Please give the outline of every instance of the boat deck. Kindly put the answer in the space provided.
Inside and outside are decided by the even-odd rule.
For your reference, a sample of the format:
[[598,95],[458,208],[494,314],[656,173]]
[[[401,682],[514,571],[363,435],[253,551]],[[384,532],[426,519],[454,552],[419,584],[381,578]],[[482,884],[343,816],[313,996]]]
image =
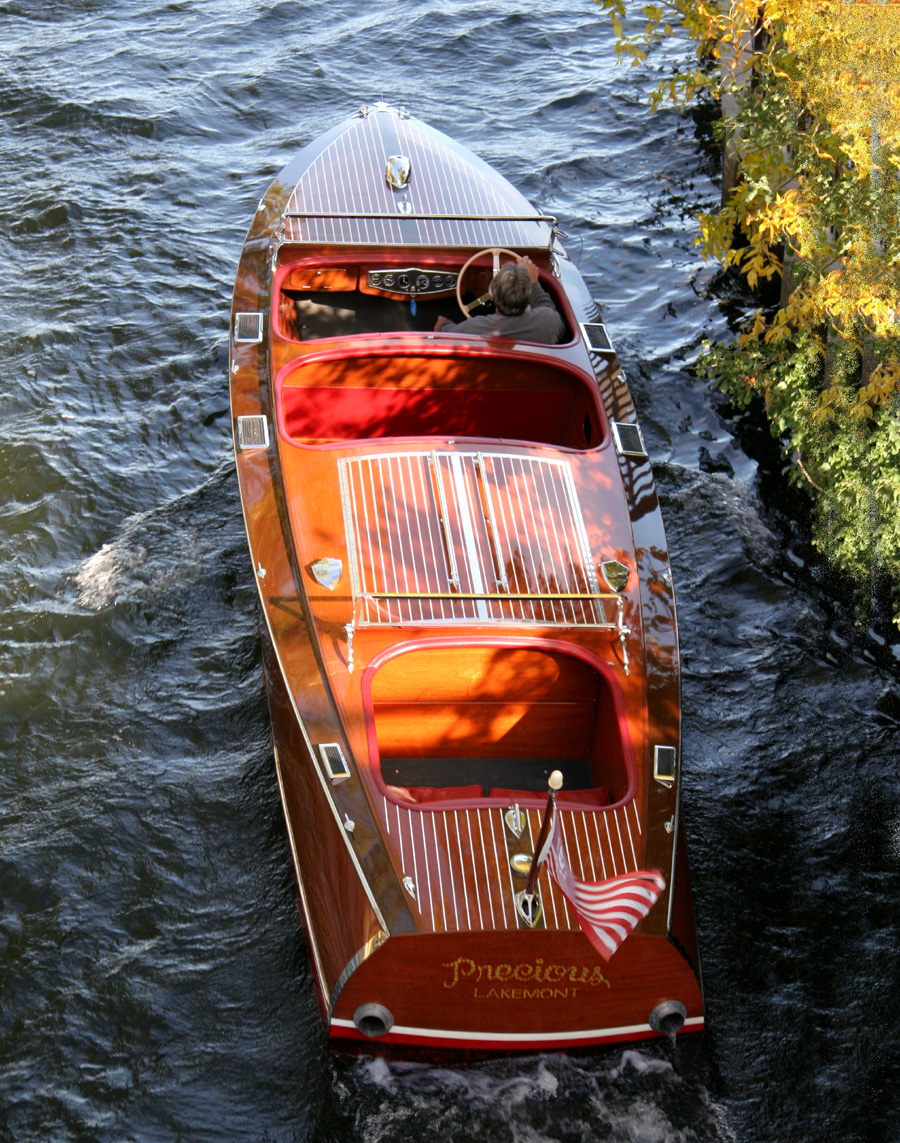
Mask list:
[[[524,879],[513,876],[509,858],[518,851],[530,856],[541,826],[542,810],[521,809],[524,828],[519,840],[509,832],[504,808],[491,808],[423,812],[414,808],[400,806],[383,798],[378,810],[402,876],[412,878],[415,906],[422,926],[436,932],[525,928],[517,913],[514,894],[524,887]],[[639,869],[643,848],[641,825],[635,801],[609,811],[572,811],[560,816],[570,865],[577,877],[592,882]],[[572,910],[544,866],[537,884],[543,909],[539,928],[578,931],[579,924]]]
[[603,599],[585,598],[601,594],[569,465],[566,460],[489,450],[370,453],[338,461],[353,595],[359,602],[359,625],[536,624],[543,626],[608,626]]

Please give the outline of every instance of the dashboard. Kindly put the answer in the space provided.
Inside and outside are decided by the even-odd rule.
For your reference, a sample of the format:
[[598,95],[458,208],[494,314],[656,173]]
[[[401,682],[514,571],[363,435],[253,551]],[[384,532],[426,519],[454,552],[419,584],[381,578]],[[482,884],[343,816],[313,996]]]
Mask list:
[[366,280],[367,292],[376,292],[390,294],[414,295],[435,294],[455,290],[458,274],[450,271],[410,267],[401,269],[366,270]]

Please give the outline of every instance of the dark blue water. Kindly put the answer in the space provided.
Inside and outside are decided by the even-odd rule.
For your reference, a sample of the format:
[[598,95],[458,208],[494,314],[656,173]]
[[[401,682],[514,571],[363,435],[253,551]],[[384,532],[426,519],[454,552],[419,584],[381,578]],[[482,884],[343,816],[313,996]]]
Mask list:
[[[702,338],[727,330],[711,272],[695,255],[691,214],[718,201],[714,164],[692,118],[646,108],[654,68],[670,69],[686,51],[677,45],[642,70],[618,69],[608,28],[586,0],[412,3],[105,0],[0,1],[0,218],[3,427],[0,452],[0,1140],[54,1140],[579,1141],[894,1141],[900,1138],[900,909],[900,795],[895,778],[900,720],[900,644],[888,634],[853,627],[851,610],[806,559],[802,528],[765,466],[760,480],[752,424],[730,419],[688,371]],[[553,1055],[435,1066],[329,1055],[313,991],[277,791],[259,663],[255,594],[232,467],[225,336],[233,275],[245,229],[266,183],[296,150],[361,104],[385,96],[469,145],[560,221],[620,348],[657,467],[676,576],[685,670],[685,803],[710,1022],[703,1038],[568,1057]]]

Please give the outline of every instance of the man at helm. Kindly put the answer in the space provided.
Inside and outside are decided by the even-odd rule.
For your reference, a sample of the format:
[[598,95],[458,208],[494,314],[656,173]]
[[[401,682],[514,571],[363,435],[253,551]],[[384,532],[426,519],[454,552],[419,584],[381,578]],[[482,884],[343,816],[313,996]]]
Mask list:
[[446,333],[453,332],[550,344],[557,344],[564,332],[564,323],[552,300],[538,282],[538,269],[530,258],[524,257],[521,261],[505,263],[494,276],[490,285],[490,294],[497,312],[468,318],[457,323],[442,316],[437,319],[435,330]]

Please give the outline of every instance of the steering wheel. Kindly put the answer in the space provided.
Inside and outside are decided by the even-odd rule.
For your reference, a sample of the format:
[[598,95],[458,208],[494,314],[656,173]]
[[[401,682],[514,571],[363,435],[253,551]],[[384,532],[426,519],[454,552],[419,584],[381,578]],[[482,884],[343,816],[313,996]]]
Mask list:
[[[499,257],[503,254],[508,255],[517,262],[522,262],[522,257],[509,249],[492,247],[483,249],[472,255],[463,266],[457,275],[456,294],[459,307],[467,319],[470,315],[470,309],[462,302],[462,286],[466,273],[471,265],[477,260],[486,255],[493,255],[493,272],[495,276],[500,267]],[[472,305],[478,305],[490,300],[490,295],[486,294],[476,300]]]

